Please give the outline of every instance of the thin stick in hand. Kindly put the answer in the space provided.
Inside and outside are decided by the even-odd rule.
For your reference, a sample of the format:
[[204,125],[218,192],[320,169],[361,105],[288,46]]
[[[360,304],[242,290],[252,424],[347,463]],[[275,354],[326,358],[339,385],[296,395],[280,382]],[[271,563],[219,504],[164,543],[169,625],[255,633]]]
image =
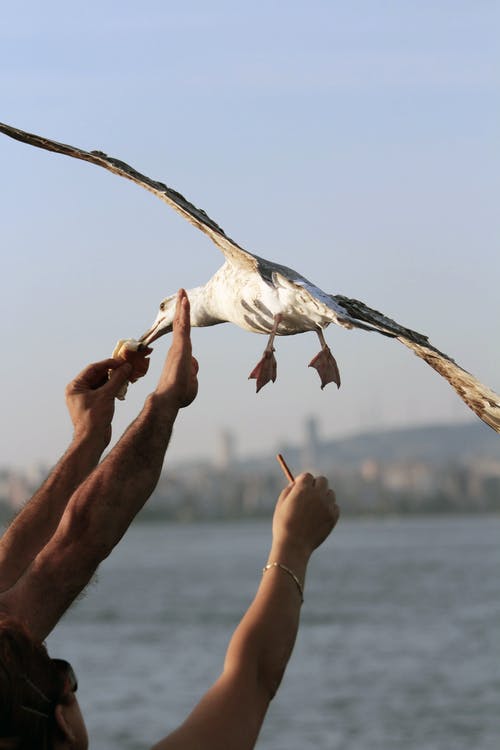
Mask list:
[[289,482],[293,482],[294,481],[294,477],[292,473],[287,465],[285,460],[281,454],[277,454],[276,458],[282,469],[282,470]]

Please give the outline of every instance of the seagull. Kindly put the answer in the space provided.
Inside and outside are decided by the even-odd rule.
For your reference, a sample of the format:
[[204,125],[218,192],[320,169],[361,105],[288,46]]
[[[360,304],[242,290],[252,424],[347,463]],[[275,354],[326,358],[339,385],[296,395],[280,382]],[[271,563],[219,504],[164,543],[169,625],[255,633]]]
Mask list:
[[[327,293],[292,269],[265,259],[244,249],[225,234],[222,228],[201,209],[196,207],[175,190],[140,173],[126,163],[99,151],[88,151],[26,132],[0,122],[0,132],[24,143],[89,162],[134,182],[157,196],[210,238],[225,256],[225,262],[205,285],[188,290],[191,307],[191,326],[202,327],[229,322],[254,333],[265,334],[268,338],[262,357],[248,377],[256,380],[257,392],[270,381],[275,382],[277,371],[274,343],[276,337],[315,331],[320,343],[320,351],[309,363],[319,374],[322,390],[330,381],[340,387],[341,380],[338,365],[324,337],[323,331],[331,323],[347,328],[373,331],[397,340],[410,349],[447,380],[461,398],[477,416],[498,433],[500,429],[500,397],[429,342],[428,337],[403,326],[380,312],[355,299]],[[176,295],[170,295],[161,302],[159,311],[150,329],[138,339],[139,347],[145,347],[172,330]]]

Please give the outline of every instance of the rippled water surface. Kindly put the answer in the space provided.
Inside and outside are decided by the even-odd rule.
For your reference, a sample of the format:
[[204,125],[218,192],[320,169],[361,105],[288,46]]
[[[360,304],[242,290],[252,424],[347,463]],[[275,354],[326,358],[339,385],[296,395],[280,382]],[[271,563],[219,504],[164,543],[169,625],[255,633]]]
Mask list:
[[[500,746],[500,516],[371,520],[343,520],[310,564],[298,641],[283,684],[272,705],[257,746],[263,750],[497,750]],[[264,522],[185,525],[136,525],[102,567],[97,581],[48,639],[49,652],[72,660],[80,680],[79,696],[94,750],[145,750],[179,724],[220,671],[229,636],[255,592],[270,540],[269,524]]]

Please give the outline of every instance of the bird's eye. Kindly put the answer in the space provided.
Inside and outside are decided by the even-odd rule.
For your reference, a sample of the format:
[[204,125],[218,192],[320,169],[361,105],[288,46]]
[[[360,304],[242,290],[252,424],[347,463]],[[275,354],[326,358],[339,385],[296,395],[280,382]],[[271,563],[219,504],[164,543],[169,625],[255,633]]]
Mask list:
[[164,302],[161,302],[159,308],[161,313],[162,312],[163,312],[165,308],[165,306]]

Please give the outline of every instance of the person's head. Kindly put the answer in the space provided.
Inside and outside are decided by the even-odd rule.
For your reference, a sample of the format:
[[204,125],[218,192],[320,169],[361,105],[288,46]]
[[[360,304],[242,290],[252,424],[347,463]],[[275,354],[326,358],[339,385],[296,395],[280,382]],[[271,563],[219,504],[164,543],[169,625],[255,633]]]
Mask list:
[[24,626],[13,618],[1,618],[0,623],[0,750],[86,750],[88,746],[87,734],[76,696],[76,680],[69,664],[62,660],[50,658],[44,645],[35,641]]

